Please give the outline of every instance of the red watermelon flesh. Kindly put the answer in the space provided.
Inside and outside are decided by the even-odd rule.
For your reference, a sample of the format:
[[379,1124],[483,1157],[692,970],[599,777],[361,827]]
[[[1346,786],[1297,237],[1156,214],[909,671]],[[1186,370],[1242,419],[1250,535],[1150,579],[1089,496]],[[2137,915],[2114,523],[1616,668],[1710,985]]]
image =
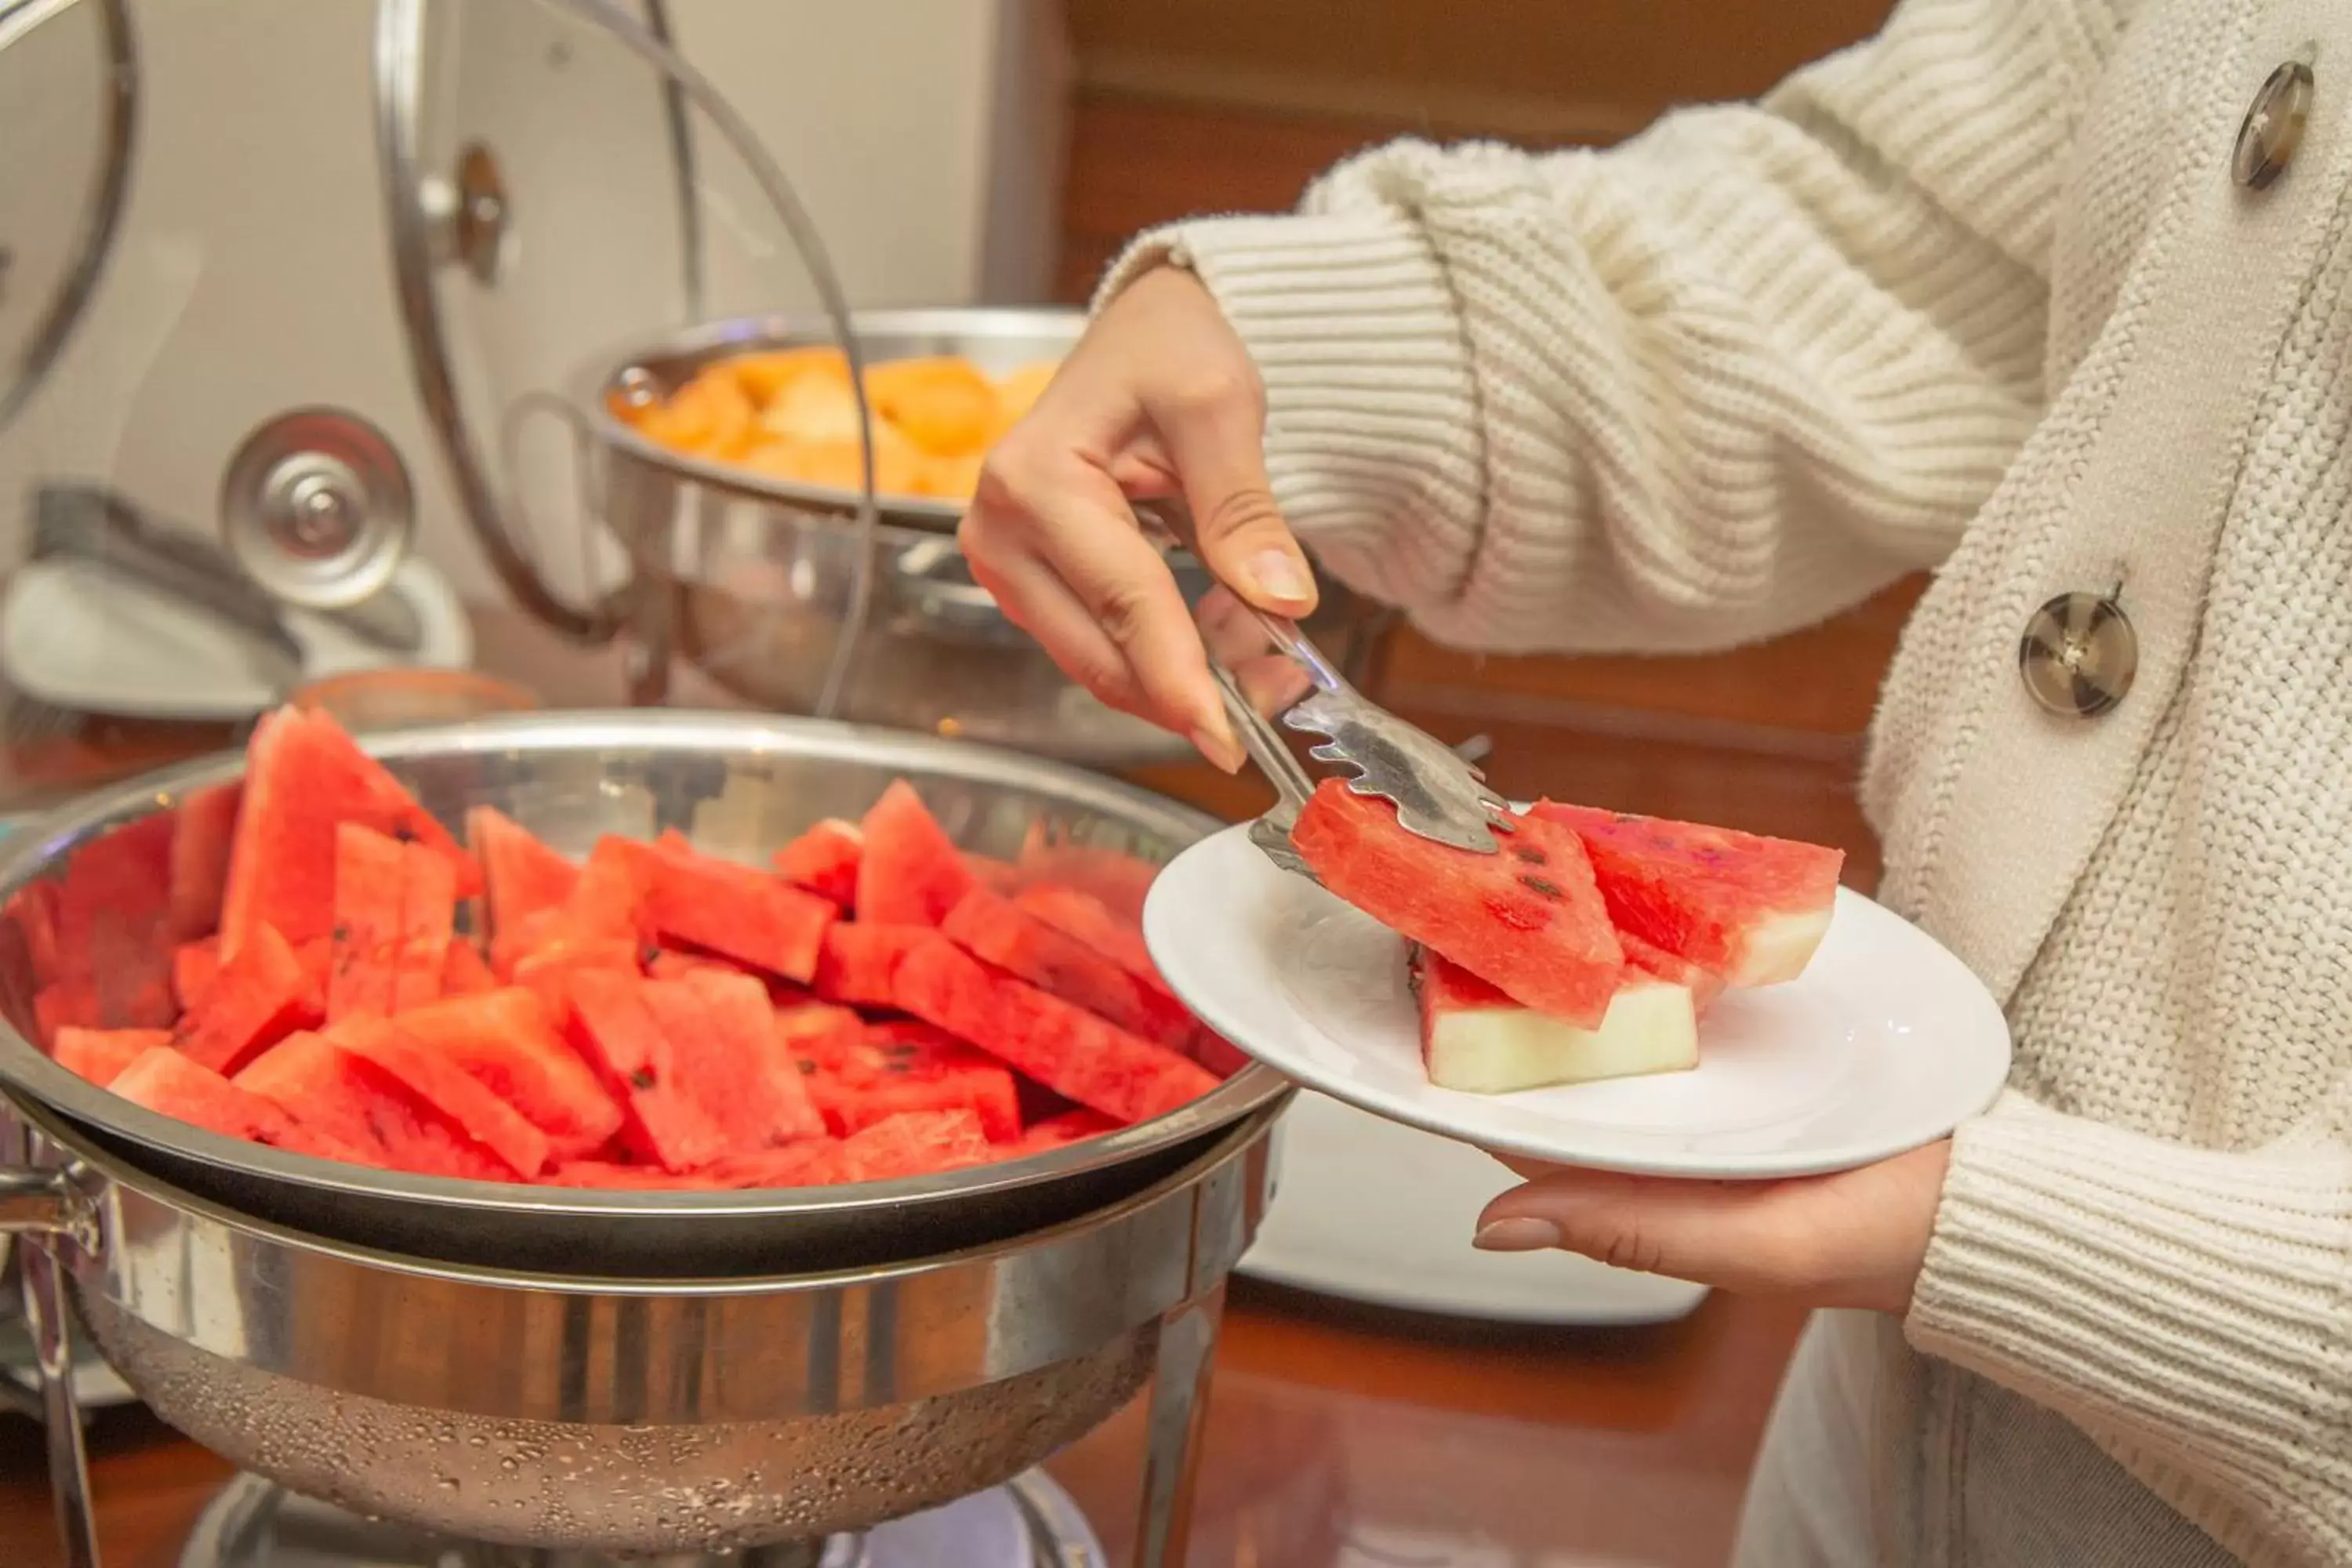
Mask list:
[[565,978],[572,1006],[572,1041],[625,1110],[624,1137],[636,1154],[674,1172],[691,1172],[728,1152],[729,1135],[680,1083],[675,1053],[644,995],[646,982],[635,975],[599,970],[578,970]]
[[62,1030],[72,1027],[99,1028],[110,1026],[102,1018],[95,984],[87,978],[60,979],[42,988],[34,997],[33,1010],[38,1043],[50,1048]]
[[1009,1150],[1001,1151],[1006,1157],[1016,1158],[1047,1152],[1118,1131],[1120,1124],[1098,1112],[1082,1108],[1041,1120],[1024,1131]]
[[173,938],[184,942],[214,934],[218,926],[243,787],[241,781],[208,786],[192,791],[174,811],[175,823],[169,859],[168,927]]
[[267,715],[252,738],[234,853],[226,876],[221,928],[225,954],[233,956],[258,926],[267,922],[294,944],[330,934],[333,924],[333,863],[337,827],[345,822],[370,827],[395,838],[420,842],[452,860],[459,896],[470,897],[480,890],[480,871],[445,829],[325,714],[289,710]]
[[487,963],[470,941],[454,940],[448,944],[441,987],[444,997],[477,995],[499,989],[497,979]]
[[318,1022],[311,980],[288,942],[271,925],[257,926],[243,949],[223,963],[198,1007],[182,1019],[177,1031],[177,1047],[194,1060],[219,1074],[232,1074],[260,1052],[289,1034]]
[[579,1054],[562,1039],[544,1005],[530,991],[518,987],[447,999],[403,1014],[397,1022],[406,1036],[467,1073],[527,1119],[547,1137],[550,1158],[560,1163],[602,1149],[624,1125],[623,1109]]
[[830,902],[764,872],[685,849],[673,849],[658,858],[646,905],[649,922],[656,932],[768,973],[805,983],[814,975],[826,930],[837,915]]
[[993,1058],[928,1024],[908,1020],[871,1026],[851,1034],[832,1036],[806,1048],[810,1094],[823,1110],[825,1123],[835,1134],[852,1134],[887,1117],[911,1111],[964,1110],[977,1116],[990,1142],[1017,1140],[1022,1131],[1019,1092],[1013,1074]]
[[1543,819],[1522,820],[1494,855],[1454,848],[1408,833],[1387,801],[1355,794],[1340,780],[1319,783],[1293,831],[1293,843],[1326,889],[1393,930],[1473,971],[1525,1005],[1585,1028],[1599,1027],[1617,987],[1625,960],[1576,833]]
[[882,1119],[825,1150],[810,1173],[828,1184],[844,1184],[908,1178],[987,1163],[994,1155],[978,1116],[968,1110],[949,1110],[902,1113]]
[[893,980],[897,965],[911,949],[933,932],[929,926],[877,924],[863,921],[840,921],[828,930],[813,986],[817,995],[828,1001],[856,1006],[887,1008],[896,1005]]
[[857,878],[856,906],[860,920],[879,924],[939,925],[975,882],[954,845],[909,784],[894,780],[866,815],[862,825],[864,841]]
[[966,850],[960,857],[976,884],[1008,898],[1021,890],[1024,879],[1019,868],[1011,862],[994,857]]
[[1617,934],[1626,954],[1628,972],[1638,972],[1689,989],[1696,1016],[1703,1016],[1727,987],[1722,975],[1658,947],[1622,929]]
[[418,845],[403,846],[402,923],[393,956],[394,963],[393,1012],[399,1013],[439,1000],[454,934],[455,879],[448,861]]
[[208,937],[183,944],[173,951],[172,962],[173,991],[184,1012],[193,1010],[220,969],[217,937]]
[[409,1035],[398,1021],[360,1016],[334,1026],[326,1036],[331,1041],[386,1072],[526,1180],[537,1175],[548,1163],[550,1141],[534,1124],[462,1068]]
[[826,818],[784,847],[774,858],[775,870],[788,881],[826,899],[844,912],[855,908],[858,871],[863,847],[863,831],[856,824]]
[[56,931],[60,976],[89,981],[96,1007],[92,1022],[110,1027],[165,1026],[172,1022],[169,964],[168,909],[171,851],[176,826],[171,813],[162,813],[109,830],[73,852],[56,896]]
[[1045,823],[1031,826],[1014,866],[1022,886],[1049,884],[1078,889],[1103,905],[1123,922],[1139,928],[1147,894],[1159,871],[1155,865],[1126,852],[1100,846],[1068,842]]
[[509,948],[508,963],[520,952],[516,940],[528,918],[565,906],[582,879],[582,868],[497,809],[480,805],[467,812],[467,842],[481,865],[488,918],[495,952]]
[[1583,840],[1612,920],[1625,931],[1722,975],[1732,986],[1759,986],[1792,980],[1802,972],[1829,927],[1843,858],[1840,850],[1720,828],[1543,801],[1532,809],[1538,818],[1570,828]]
[[528,954],[517,962],[510,978],[513,984],[532,990],[556,1018],[565,1016],[571,1006],[570,978],[583,972],[604,973],[635,979],[639,973],[640,945],[633,938],[602,938],[588,942],[554,943]]
[[44,985],[59,978],[64,973],[57,925],[59,889],[56,881],[43,880],[26,885],[7,900],[5,917],[16,925],[23,940],[34,983]]
[[797,1060],[779,1036],[765,986],[751,976],[705,973],[677,982],[646,981],[641,993],[646,1007],[668,1041],[680,1090],[700,1106],[726,1136],[730,1152],[749,1152],[824,1133],[825,1122],[812,1100]]
[[1084,942],[1172,1000],[1174,994],[1150,958],[1139,925],[1122,919],[1098,899],[1074,888],[1046,882],[1022,889],[1013,900],[1020,908]]
[[1150,1042],[1190,1054],[1199,1030],[1195,1021],[1184,1007],[1078,938],[996,894],[976,888],[961,901],[940,928],[950,939],[977,957]]
[[155,1029],[101,1030],[66,1026],[58,1030],[50,1053],[58,1064],[99,1087],[108,1087],[124,1070],[152,1049],[171,1045],[170,1031]]
[[383,1016],[393,1012],[396,973],[396,951],[402,925],[405,868],[403,846],[394,838],[356,823],[341,824],[335,833],[331,955],[326,998],[326,1017],[331,1022],[360,1016]]
[[508,1183],[513,1179],[508,1163],[475,1141],[391,1073],[320,1035],[305,1033],[289,1037],[236,1076],[236,1086],[298,1110],[299,1127],[352,1152],[360,1163],[418,1174]]
[[829,1184],[843,1179],[839,1140],[820,1136],[769,1150],[727,1155],[700,1173],[716,1187],[733,1190],[774,1189]]
[[971,1043],[1069,1100],[1129,1123],[1152,1120],[1213,1090],[1219,1081],[1189,1058],[1159,1047],[972,958],[941,936],[910,952],[897,972],[900,1008]]
[[263,1142],[283,1132],[290,1118],[276,1101],[244,1089],[166,1045],[150,1049],[116,1076],[109,1087],[118,1097],[158,1113],[226,1137]]
[[570,896],[558,911],[541,910],[524,917],[493,953],[494,960],[508,964],[509,978],[524,958],[562,945],[619,942],[639,949],[651,933],[643,910],[660,857],[650,845],[606,835],[594,844]]

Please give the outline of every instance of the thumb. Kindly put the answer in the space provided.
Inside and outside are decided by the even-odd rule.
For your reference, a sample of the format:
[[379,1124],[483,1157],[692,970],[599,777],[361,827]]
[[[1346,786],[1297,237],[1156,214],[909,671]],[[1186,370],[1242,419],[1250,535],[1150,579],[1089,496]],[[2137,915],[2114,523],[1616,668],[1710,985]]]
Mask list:
[[1753,1271],[1771,1272],[1778,1238],[1770,1226],[1758,1225],[1775,1194],[1769,1184],[1739,1187],[1708,1182],[1660,1181],[1601,1173],[1559,1171],[1496,1197],[1480,1216],[1475,1245],[1488,1251],[1527,1251],[1556,1247],[1582,1255],[1612,1267],[1714,1284],[1732,1284]]
[[1150,410],[1155,428],[1177,473],[1194,525],[1193,546],[1214,576],[1259,609],[1294,621],[1312,612],[1318,597],[1311,569],[1276,505],[1263,458],[1263,433],[1256,398],[1245,395],[1191,399]]

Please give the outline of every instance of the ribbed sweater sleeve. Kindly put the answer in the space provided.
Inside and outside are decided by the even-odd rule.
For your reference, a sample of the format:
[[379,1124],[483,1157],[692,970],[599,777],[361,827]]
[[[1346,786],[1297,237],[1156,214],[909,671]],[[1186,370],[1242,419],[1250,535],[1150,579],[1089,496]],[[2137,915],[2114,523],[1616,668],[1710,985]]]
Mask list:
[[2291,1138],[2241,1153],[2196,1149],[2054,1112],[2015,1095],[1958,1133],[1934,1238],[1906,1326],[1913,1343],[2063,1413],[2221,1542],[2253,1563],[2319,1564],[2352,1561],[2352,1146],[2344,1137],[2352,1094],[2347,1084]]
[[1267,387],[1267,456],[1278,501],[1327,568],[1454,645],[1497,651],[1688,649],[1735,645],[1813,621],[1940,557],[1999,479],[2040,411],[2053,219],[2074,117],[2118,29],[2111,0],[1907,0],[1878,37],[1799,72],[1760,104],[1678,111],[1618,149],[1533,155],[1491,145],[1391,144],[1340,166],[1314,186],[1298,215],[1190,221],[1144,236],[1111,270],[1103,298],[1144,268],[1173,258],[1202,278],[1247,343]]

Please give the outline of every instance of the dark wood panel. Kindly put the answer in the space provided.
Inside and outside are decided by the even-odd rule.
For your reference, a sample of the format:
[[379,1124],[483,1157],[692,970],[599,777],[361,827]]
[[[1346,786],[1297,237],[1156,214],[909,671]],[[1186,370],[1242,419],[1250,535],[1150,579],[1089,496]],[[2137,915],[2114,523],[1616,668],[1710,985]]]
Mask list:
[[1623,135],[1674,102],[1754,96],[1796,67],[1867,35],[1884,21],[1886,0],[1067,0],[1081,81],[1098,87],[1230,103],[1382,116],[1402,122],[1450,122],[1498,134]]

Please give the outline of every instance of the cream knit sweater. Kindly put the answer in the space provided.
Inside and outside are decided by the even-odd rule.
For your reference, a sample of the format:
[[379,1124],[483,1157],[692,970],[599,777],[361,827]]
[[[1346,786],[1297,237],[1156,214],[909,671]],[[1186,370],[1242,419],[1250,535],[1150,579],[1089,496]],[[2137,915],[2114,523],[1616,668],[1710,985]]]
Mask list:
[[[1405,606],[1436,637],[1486,649],[1692,649],[1759,638],[1821,618],[1918,566],[1938,568],[1885,686],[1864,793],[1888,856],[1885,897],[1957,949],[2007,998],[2020,1047],[2011,1098],[1960,1134],[1925,1277],[1893,1355],[1864,1328],[1822,1329],[1800,1375],[1858,1391],[1878,1468],[1872,1521],[1831,1518],[1834,1479],[1769,1454],[1746,1551],[1753,1561],[2042,1564],[2352,1562],[2352,5],[2332,0],[1908,0],[1880,38],[1802,71],[1759,106],[1689,110],[1601,155],[1395,144],[1336,170],[1293,216],[1192,222],[1141,240],[1108,286],[1175,253],[1220,299],[1264,372],[1276,493],[1328,571]],[[2137,684],[2104,719],[2053,719],[2021,687],[2016,647],[2032,608],[2058,593],[2116,589],[2140,637]],[[2293,166],[2265,193],[2232,184],[2229,150],[2257,87],[2295,54],[2315,63],[2316,103]],[[1791,1385],[1776,1445],[1819,1443],[1834,1392]]]

